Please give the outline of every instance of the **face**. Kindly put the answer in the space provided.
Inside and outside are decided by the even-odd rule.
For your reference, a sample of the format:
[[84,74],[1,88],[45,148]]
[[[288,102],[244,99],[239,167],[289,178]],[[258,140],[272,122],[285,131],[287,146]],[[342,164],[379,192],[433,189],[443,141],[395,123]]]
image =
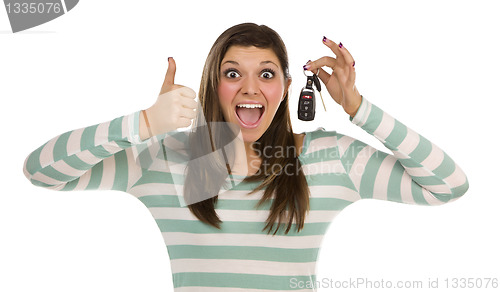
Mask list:
[[226,53],[222,61],[218,91],[220,105],[226,122],[230,122],[236,124],[240,127],[244,142],[254,142],[262,136],[271,123],[277,110],[289,87],[291,80],[286,80],[278,59],[272,49],[265,49],[254,47],[231,46]]

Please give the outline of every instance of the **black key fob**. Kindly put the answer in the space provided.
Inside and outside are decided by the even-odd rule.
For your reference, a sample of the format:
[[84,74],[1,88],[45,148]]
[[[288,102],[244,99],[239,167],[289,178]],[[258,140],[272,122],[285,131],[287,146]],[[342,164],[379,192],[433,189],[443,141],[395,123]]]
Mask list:
[[298,119],[305,121],[310,121],[314,120],[315,112],[315,100],[314,89],[311,87],[314,81],[312,76],[308,76],[306,87],[302,88],[299,99],[298,110]]

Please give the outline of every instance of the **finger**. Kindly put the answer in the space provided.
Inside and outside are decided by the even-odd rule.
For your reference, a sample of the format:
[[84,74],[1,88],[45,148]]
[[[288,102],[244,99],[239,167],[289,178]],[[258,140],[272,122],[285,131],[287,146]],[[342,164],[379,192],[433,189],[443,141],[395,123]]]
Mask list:
[[191,119],[190,119],[183,117],[179,117],[178,121],[178,125],[181,127],[187,127],[191,125]]
[[190,88],[182,85],[175,84],[170,86],[169,91],[161,94],[160,95],[168,93],[168,95],[172,95],[172,94],[187,98],[194,99],[196,98],[196,94],[193,89]]
[[332,51],[336,56],[339,61],[343,61],[342,59],[344,58],[337,43],[336,43],[332,40],[329,39],[325,37],[323,39],[323,44],[324,44],[332,50]]
[[183,96],[186,97],[194,99],[196,98],[196,94],[194,90],[188,87],[183,86],[181,89],[180,87],[178,93]]
[[180,104],[186,108],[191,109],[196,109],[197,107],[197,103],[194,99],[187,97],[181,97],[180,100]]
[[342,46],[339,50],[343,56],[343,57],[347,64],[350,64],[352,67],[354,63],[354,60],[352,56],[345,46]]
[[337,61],[334,57],[325,56],[315,61],[311,62],[304,67],[305,69],[314,73],[316,73],[317,69],[322,67],[325,66],[329,67],[333,70],[337,65]]
[[189,119],[193,119],[196,115],[195,111],[191,109],[186,108],[182,107],[180,111],[180,117],[184,117]]
[[159,94],[169,91],[174,84],[175,75],[176,69],[176,65],[175,61],[172,57],[168,57],[168,66],[164,81],[161,89],[161,93]]

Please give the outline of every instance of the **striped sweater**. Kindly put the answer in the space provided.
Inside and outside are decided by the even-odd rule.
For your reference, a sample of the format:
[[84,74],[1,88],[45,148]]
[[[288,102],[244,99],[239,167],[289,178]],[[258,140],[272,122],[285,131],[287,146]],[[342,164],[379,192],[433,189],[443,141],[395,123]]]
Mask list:
[[303,148],[299,158],[311,192],[310,209],[303,229],[297,233],[294,225],[286,236],[282,228],[274,237],[263,231],[272,201],[256,209],[256,205],[264,190],[248,195],[259,183],[242,182],[243,176],[235,176],[236,187],[218,195],[216,211],[222,222],[220,230],[199,221],[179,199],[175,192],[172,176],[167,173],[142,167],[137,161],[137,147],[147,145],[148,140],[142,142],[139,137],[139,111],[99,124],[63,133],[47,142],[31,153],[24,162],[24,174],[34,185],[60,191],[83,190],[119,190],[135,196],[150,210],[162,234],[169,254],[173,278],[174,292],[208,291],[317,291],[314,284],[316,280],[315,267],[323,237],[334,217],[347,206],[360,199],[371,198],[411,204],[438,205],[456,200],[468,190],[468,181],[465,174],[443,150],[386,113],[363,97],[359,110],[350,120],[383,143],[393,154],[383,152],[347,135],[321,128],[305,133]]

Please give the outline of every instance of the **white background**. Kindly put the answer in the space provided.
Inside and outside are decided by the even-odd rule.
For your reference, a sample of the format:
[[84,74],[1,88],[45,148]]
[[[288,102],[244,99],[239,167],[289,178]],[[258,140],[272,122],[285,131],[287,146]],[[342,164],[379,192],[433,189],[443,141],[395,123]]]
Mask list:
[[[57,192],[35,187],[23,176],[22,169],[26,156],[49,139],[63,132],[106,121],[151,106],[159,92],[166,71],[167,57],[172,56],[177,62],[176,82],[198,90],[204,61],[215,39],[229,26],[248,21],[267,25],[279,32],[288,47],[293,84],[290,106],[295,132],[311,131],[319,126],[355,137],[383,151],[389,151],[379,141],[350,122],[346,113],[324,92],[327,113],[318,103],[314,122],[299,121],[296,116],[298,95],[305,81],[301,67],[307,60],[333,54],[321,43],[323,35],[344,44],[356,59],[357,87],[366,98],[446,151],[467,174],[471,187],[464,197],[455,202],[437,207],[415,206],[376,200],[363,200],[348,207],[333,221],[324,240],[317,268],[317,279],[345,280],[363,278],[373,281],[425,281],[438,278],[443,289],[446,277],[500,277],[498,164],[498,144],[496,118],[498,113],[499,21],[496,1],[299,1],[110,1],[82,0],[71,12],[57,19],[24,32],[12,34],[5,9],[0,9],[0,90],[2,141],[0,224],[2,238],[0,242],[0,291],[173,291],[168,254],[159,230],[146,207],[131,195],[113,191]],[[335,291],[330,287],[319,291]]]

